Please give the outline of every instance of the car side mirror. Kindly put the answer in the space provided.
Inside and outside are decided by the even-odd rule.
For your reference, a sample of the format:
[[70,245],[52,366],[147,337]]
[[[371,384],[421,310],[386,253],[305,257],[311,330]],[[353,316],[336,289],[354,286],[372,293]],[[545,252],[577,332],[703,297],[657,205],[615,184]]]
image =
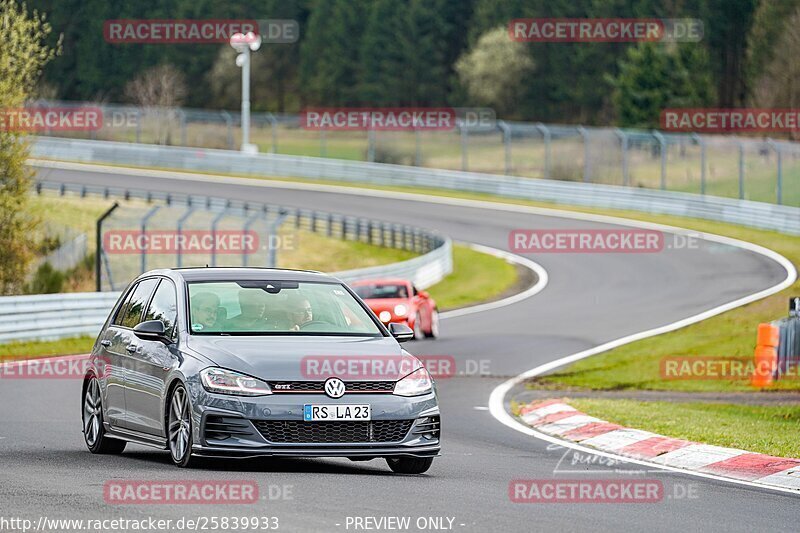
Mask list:
[[423,297],[424,298],[429,298],[429,294],[425,291],[423,290],[419,290],[421,291],[418,291],[419,296]]
[[410,340],[414,338],[414,333],[412,329],[405,324],[399,323],[390,323],[388,327],[390,334],[399,342],[404,342]]
[[163,323],[159,320],[148,320],[140,323],[134,327],[133,331],[136,336],[142,340],[155,341],[160,341],[168,345],[173,343],[166,335],[166,331]]

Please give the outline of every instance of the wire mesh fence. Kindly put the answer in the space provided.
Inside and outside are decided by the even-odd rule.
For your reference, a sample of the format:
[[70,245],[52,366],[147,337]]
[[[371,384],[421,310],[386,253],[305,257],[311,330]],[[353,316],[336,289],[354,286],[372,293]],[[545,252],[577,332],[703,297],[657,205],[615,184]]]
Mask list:
[[[304,239],[313,237],[363,242],[372,245],[409,251],[421,256],[402,262],[373,268],[366,273],[393,275],[421,281],[420,286],[428,286],[440,280],[453,269],[449,240],[437,234],[416,227],[327,212],[193,195],[164,193],[128,188],[91,186],[44,181],[37,181],[36,192],[129,200],[123,204],[117,202],[98,219],[95,237],[97,291],[118,291],[137,275],[151,269],[197,266],[281,267],[280,256],[291,256],[297,258]],[[312,253],[316,240],[308,244],[304,253]],[[360,277],[362,271],[352,271]]]
[[[304,129],[297,115],[252,113],[250,140],[264,153],[321,157],[570,181],[578,181],[713,195],[795,206],[800,206],[800,144],[780,140],[714,135],[681,134],[625,129],[497,121],[472,127],[458,120],[453,130],[379,131],[333,131]],[[163,109],[103,104],[102,127],[93,131],[75,132],[56,132],[58,136],[190,147],[237,149],[241,142],[241,114],[234,112],[171,108]],[[36,104],[64,107],[89,105],[84,103],[39,102]]]

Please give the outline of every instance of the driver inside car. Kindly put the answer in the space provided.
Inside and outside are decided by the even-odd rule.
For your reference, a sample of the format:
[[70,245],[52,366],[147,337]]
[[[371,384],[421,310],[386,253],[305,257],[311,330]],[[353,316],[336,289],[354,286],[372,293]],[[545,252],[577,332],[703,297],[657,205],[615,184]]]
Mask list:
[[309,300],[301,296],[291,296],[287,302],[287,307],[290,326],[288,331],[300,331],[303,326],[313,321],[313,310]]

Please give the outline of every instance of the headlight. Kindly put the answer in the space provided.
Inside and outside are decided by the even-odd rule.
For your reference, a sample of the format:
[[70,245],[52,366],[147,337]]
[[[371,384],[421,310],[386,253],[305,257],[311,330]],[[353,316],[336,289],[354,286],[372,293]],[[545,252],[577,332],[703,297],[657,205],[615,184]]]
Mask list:
[[389,323],[391,320],[392,316],[390,312],[388,311],[381,311],[379,315],[379,319],[384,323]]
[[407,312],[407,308],[404,304],[399,304],[394,307],[394,313],[395,315],[400,317],[405,316]]
[[256,378],[235,372],[218,368],[208,368],[201,371],[201,377],[203,385],[207,391],[217,393],[244,396],[259,396],[272,394],[271,390],[268,384]]
[[429,374],[425,367],[421,367],[416,370],[396,383],[393,394],[403,396],[416,396],[432,391],[433,382]]

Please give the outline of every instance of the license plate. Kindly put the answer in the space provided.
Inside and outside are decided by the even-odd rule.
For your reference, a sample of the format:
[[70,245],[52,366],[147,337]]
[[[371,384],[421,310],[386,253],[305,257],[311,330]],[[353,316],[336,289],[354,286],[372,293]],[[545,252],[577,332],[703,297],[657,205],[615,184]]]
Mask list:
[[322,405],[304,404],[304,421],[367,421],[371,420],[371,410],[370,405],[366,404],[356,405]]

